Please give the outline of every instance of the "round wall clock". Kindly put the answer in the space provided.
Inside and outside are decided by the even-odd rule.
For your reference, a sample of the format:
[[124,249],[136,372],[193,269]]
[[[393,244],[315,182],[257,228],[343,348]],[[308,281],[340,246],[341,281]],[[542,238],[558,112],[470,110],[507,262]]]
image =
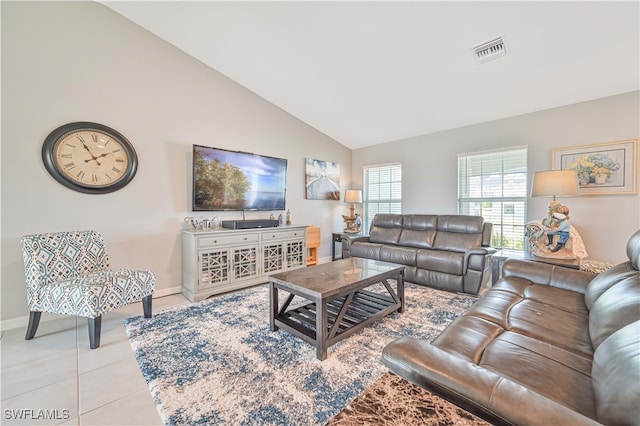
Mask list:
[[45,167],[55,180],[69,188],[83,193],[102,194],[112,192],[122,188],[132,180],[137,170],[137,155],[132,145],[122,134],[107,126],[90,122],[75,122],[61,126],[50,133],[45,140],[42,147],[42,156]]

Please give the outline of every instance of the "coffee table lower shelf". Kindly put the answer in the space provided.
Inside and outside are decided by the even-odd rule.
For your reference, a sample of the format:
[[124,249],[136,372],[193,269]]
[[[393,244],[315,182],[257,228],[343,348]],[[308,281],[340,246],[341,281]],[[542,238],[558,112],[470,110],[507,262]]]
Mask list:
[[294,295],[290,294],[288,298],[273,320],[274,329],[282,328],[318,348],[318,358],[322,360],[326,357],[327,348],[366,326],[386,316],[395,311],[403,312],[403,302],[397,295],[393,296],[365,290],[359,290],[353,293],[334,299],[326,301],[326,327],[324,339],[318,339],[317,330],[318,314],[315,301],[293,309],[288,309]]
[[[330,346],[347,337],[361,328],[399,309],[401,305],[390,296],[364,290],[360,290],[351,295],[341,297],[327,302],[327,331],[328,335],[327,346]],[[287,310],[287,303],[276,317],[276,323],[309,343],[316,344],[316,318],[317,312],[315,303],[310,303],[294,309]],[[344,310],[346,299],[352,296],[349,303]]]

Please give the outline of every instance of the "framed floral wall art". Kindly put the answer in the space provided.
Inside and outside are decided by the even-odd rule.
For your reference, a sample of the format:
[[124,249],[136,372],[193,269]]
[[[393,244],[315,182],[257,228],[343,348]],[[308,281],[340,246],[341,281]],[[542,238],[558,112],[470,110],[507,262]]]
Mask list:
[[638,152],[638,139],[554,149],[552,151],[552,161],[553,169],[575,169],[578,176],[581,195],[614,194],[634,194],[638,192],[637,174]]

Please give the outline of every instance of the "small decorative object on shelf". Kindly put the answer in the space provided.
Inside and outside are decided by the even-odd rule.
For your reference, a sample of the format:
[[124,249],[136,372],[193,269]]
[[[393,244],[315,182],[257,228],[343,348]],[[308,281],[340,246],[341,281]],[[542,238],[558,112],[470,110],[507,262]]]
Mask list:
[[205,218],[201,220],[201,224],[202,230],[209,230],[211,227],[212,223],[212,219],[208,218]]
[[279,226],[283,226],[283,217],[281,212],[278,217]]
[[286,223],[287,225],[291,225],[292,221],[291,223],[291,213],[289,209],[287,210],[286,219]]
[[194,217],[187,217],[183,220],[190,226],[191,230],[199,230],[197,229],[205,230],[209,230],[218,226],[218,217],[217,215],[213,217],[206,217],[202,218]]
[[194,217],[186,217],[184,220],[185,222],[191,226],[193,230],[197,230],[200,224],[200,220],[198,218]]

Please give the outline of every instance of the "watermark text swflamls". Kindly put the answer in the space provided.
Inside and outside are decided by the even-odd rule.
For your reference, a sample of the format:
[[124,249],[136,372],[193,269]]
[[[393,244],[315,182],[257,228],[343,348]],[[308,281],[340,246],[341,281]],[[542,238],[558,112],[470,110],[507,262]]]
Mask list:
[[5,420],[66,420],[70,419],[70,411],[67,409],[4,409],[3,416]]

